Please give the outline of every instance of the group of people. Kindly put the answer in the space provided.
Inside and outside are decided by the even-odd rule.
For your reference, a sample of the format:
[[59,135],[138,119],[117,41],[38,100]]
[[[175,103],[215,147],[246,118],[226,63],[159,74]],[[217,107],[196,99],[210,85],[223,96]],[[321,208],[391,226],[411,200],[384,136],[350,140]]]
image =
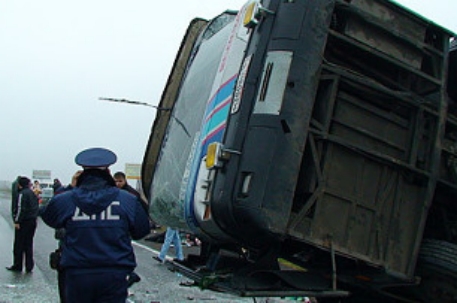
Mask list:
[[[13,265],[6,269],[17,272],[22,271],[25,257],[25,271],[30,274],[34,268],[33,251],[33,242],[38,216],[49,226],[64,233],[60,233],[61,258],[59,262],[59,288],[62,302],[125,302],[128,294],[129,278],[133,277],[136,263],[131,240],[138,240],[149,234],[151,229],[147,203],[134,188],[128,185],[124,173],[120,172],[111,175],[109,166],[116,162],[117,157],[112,151],[102,148],[92,148],[81,151],[75,158],[75,162],[83,168],[75,174],[70,185],[60,187],[47,205],[39,207],[38,199],[31,188],[31,181],[26,177],[19,177],[13,182],[11,207],[15,230],[13,250]],[[180,243],[175,246],[178,251],[177,259],[184,259]],[[158,257],[165,260],[166,246]]]
[[[39,204],[41,204],[42,200],[42,196],[43,190],[42,186],[39,180],[34,180],[32,186],[31,184],[31,189],[36,196],[38,200]],[[62,185],[59,179],[55,178],[53,181],[52,188],[54,194],[58,189],[62,187]],[[17,177],[20,178],[20,176]]]

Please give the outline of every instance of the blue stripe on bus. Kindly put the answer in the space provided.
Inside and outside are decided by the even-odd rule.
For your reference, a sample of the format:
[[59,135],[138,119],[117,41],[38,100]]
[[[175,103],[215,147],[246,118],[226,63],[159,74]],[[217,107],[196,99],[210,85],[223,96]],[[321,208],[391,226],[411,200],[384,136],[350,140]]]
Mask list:
[[199,146],[193,158],[189,179],[187,186],[184,208],[185,215],[188,226],[192,229],[198,228],[198,223],[195,217],[194,208],[194,195],[197,178],[201,160],[206,154],[208,145],[213,142],[221,142],[225,131],[229,111],[231,104],[232,96],[237,77],[237,74],[221,85],[221,86],[207,104],[207,105],[204,117],[204,124],[201,129]]

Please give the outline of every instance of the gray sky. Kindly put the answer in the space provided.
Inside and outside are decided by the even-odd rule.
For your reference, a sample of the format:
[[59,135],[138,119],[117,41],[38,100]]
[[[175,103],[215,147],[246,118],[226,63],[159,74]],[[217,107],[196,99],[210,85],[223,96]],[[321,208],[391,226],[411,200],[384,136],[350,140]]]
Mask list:
[[[112,171],[123,170],[125,163],[141,163],[156,110],[148,107],[99,101],[98,97],[117,97],[157,104],[159,100],[181,40],[190,20],[195,17],[211,18],[227,9],[238,9],[244,4],[245,0],[186,0],[164,1],[138,0],[82,0],[76,1],[54,0],[0,0],[0,99],[0,125],[2,141],[0,147],[0,180],[12,180],[18,175],[31,176],[33,170],[52,170],[52,176],[67,184],[77,167],[73,159],[80,150],[90,147],[106,147],[118,154],[118,162],[112,167]],[[457,0],[399,0],[398,2],[457,33]]]

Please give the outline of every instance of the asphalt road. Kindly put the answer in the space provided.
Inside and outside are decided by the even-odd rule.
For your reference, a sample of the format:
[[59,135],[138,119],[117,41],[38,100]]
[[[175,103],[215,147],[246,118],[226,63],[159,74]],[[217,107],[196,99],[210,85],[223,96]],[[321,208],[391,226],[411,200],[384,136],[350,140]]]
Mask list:
[[[13,226],[10,215],[10,192],[0,191],[0,299],[0,303],[28,303],[59,302],[58,297],[56,272],[49,267],[48,262],[49,253],[57,247],[57,243],[54,237],[54,231],[39,220],[34,242],[34,257],[36,265],[34,271],[30,274],[9,272],[4,268],[12,264]],[[157,255],[160,244],[142,240],[134,243],[138,266],[135,271],[139,274],[142,280],[131,287],[131,293],[128,302],[145,303],[159,302],[164,303],[201,302],[280,302],[284,300],[267,299],[241,298],[230,294],[214,292],[209,290],[202,290],[196,287],[179,286],[181,282],[189,282],[186,278],[168,270],[165,266],[153,260],[152,256]]]

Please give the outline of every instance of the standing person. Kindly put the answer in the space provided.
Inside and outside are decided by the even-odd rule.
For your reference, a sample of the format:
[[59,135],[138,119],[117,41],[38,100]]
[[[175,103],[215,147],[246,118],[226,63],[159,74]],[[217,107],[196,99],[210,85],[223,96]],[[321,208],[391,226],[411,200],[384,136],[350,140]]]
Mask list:
[[39,204],[43,203],[42,202],[41,198],[42,190],[40,183],[38,180],[36,180],[33,182],[32,191],[34,192],[38,199]]
[[126,176],[123,172],[117,171],[113,176],[114,179],[117,187],[121,189],[123,189],[131,193],[136,196],[136,197],[141,198],[141,197],[140,193],[127,183]]
[[59,179],[55,178],[53,181],[53,185],[52,186],[54,195],[62,186],[62,184]]
[[33,184],[32,191],[33,189],[33,191],[36,195],[38,197],[41,195],[42,191],[41,186],[38,180],[35,180]]
[[170,228],[172,227],[167,227],[167,228],[163,245],[162,244],[161,250],[158,256],[153,258],[162,263],[165,261],[166,255],[172,243],[173,243],[175,249],[175,253],[176,259],[180,260],[180,261],[184,260],[184,258],[181,240],[178,229]]
[[83,172],[79,175],[76,187],[54,197],[42,212],[42,220],[52,228],[65,228],[66,232],[62,244],[62,257],[60,265],[65,270],[65,288],[66,302],[72,303],[81,302],[100,302],[125,303],[128,293],[128,282],[127,278],[136,266],[136,262],[131,240],[140,239],[150,233],[148,217],[134,196],[117,188],[108,168],[112,164],[116,162],[117,157],[112,151],[102,148],[92,148],[81,151],[75,158],[75,163],[83,167]]
[[15,235],[13,247],[13,265],[6,268],[11,271],[21,272],[23,268],[23,262],[25,256],[25,268],[27,273],[31,273],[34,267],[33,252],[33,240],[37,224],[36,218],[37,220],[39,206],[37,197],[30,188],[30,179],[24,177],[20,177],[18,183],[19,194],[12,208],[12,216],[14,221]]
[[120,172],[116,172],[113,176],[117,187],[121,189],[125,190],[136,196],[138,200],[142,202],[142,205],[146,212],[148,212],[148,203],[142,198],[140,193],[127,183],[126,176],[123,172],[118,171]]

